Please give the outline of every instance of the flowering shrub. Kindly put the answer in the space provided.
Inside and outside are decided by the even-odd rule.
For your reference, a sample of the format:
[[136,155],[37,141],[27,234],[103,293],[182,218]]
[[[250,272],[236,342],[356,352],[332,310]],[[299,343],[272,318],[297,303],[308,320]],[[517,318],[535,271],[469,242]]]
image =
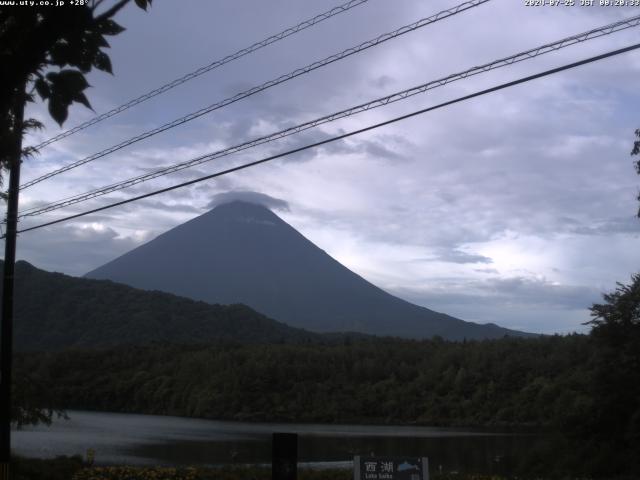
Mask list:
[[83,469],[79,471],[73,476],[73,480],[197,480],[202,478],[195,468],[189,468],[179,469],[171,467],[142,467],[120,466],[110,466],[106,467],[92,467]]

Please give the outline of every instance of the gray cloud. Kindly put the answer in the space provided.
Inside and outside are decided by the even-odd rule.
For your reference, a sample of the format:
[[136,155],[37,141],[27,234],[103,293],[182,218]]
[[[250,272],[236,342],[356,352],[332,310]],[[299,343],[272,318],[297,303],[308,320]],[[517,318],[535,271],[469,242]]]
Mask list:
[[[454,248],[451,249],[441,248],[438,253],[431,257],[423,258],[413,258],[408,261],[411,262],[439,262],[459,264],[490,264],[494,261],[489,257],[477,254],[470,253]],[[487,271],[496,271],[493,269],[487,269]],[[484,270],[475,270],[479,272]]]
[[[275,146],[270,148],[271,154],[275,154],[290,150],[300,148],[327,140],[335,136],[346,132],[341,131],[334,134],[326,132],[319,128],[307,130],[295,135],[287,137],[281,142]],[[338,140],[329,143],[293,154],[282,158],[284,162],[293,161],[309,161],[324,155],[346,154],[355,152],[354,147],[344,140]]]
[[491,278],[483,280],[452,279],[435,282],[433,287],[421,290],[396,289],[396,292],[424,304],[434,303],[449,305],[459,304],[493,306],[497,308],[501,305],[516,305],[536,309],[546,307],[560,308],[570,310],[579,310],[586,309],[601,298],[601,293],[597,288],[577,285],[558,285],[543,279],[521,277]]
[[[18,242],[18,257],[46,270],[62,272],[73,275],[82,275],[93,269],[134,248],[149,238],[142,236],[140,238],[124,237],[120,235],[112,228],[106,228],[89,225],[82,226],[72,225],[50,227],[20,235]],[[46,249],[42,249],[42,245],[46,245]],[[55,255],[50,254],[55,251]]]
[[637,217],[630,215],[623,217],[615,217],[600,219],[586,219],[582,221],[574,219],[565,219],[567,230],[580,235],[610,235],[616,233],[621,233],[640,234],[640,222]]
[[383,89],[387,87],[396,83],[395,79],[392,77],[388,75],[382,75],[370,81],[370,85],[378,89]]
[[492,268],[484,268],[480,269],[474,269],[475,272],[489,274],[497,274],[500,272],[496,269]]
[[449,251],[444,252],[438,255],[434,260],[461,264],[479,264],[477,263],[488,264],[493,263],[493,260],[491,258],[481,255],[476,254],[472,254],[459,250],[454,249]]
[[585,286],[555,285],[545,280],[521,277],[494,278],[483,281],[470,281],[463,278],[444,280],[440,285],[434,280],[434,287],[429,289],[393,289],[392,293],[413,302],[438,311],[444,311],[459,318],[482,323],[493,322],[511,328],[539,333],[554,333],[587,332],[589,327],[584,324],[590,319],[588,307],[601,299],[601,292],[596,288]]
[[398,152],[393,150],[394,146],[389,147],[378,141],[365,141],[361,143],[361,148],[363,152],[370,156],[374,159],[397,160],[407,160],[407,158]]
[[[363,135],[304,152],[287,159],[86,217],[74,223],[21,235],[21,257],[47,268],[79,274],[202,212],[213,198],[225,199],[235,192],[290,198],[292,226],[321,232],[319,247],[340,254],[351,241],[360,264],[384,276],[401,277],[404,288],[415,293],[416,301],[471,320],[494,321],[507,326],[541,325],[529,330],[563,330],[567,318],[579,326],[591,292],[625,277],[640,264],[637,241],[639,223],[634,218],[638,181],[628,156],[638,116],[632,107],[640,98],[631,81],[640,71],[640,63],[632,57],[604,62],[446,108]],[[23,192],[24,207],[64,197],[269,133],[476,65],[564,37],[619,18],[623,12],[609,8],[562,9],[549,16],[546,10],[526,9],[517,1],[483,6],[306,75],[215,112]],[[116,75],[90,74],[91,102],[102,113],[168,80],[235,51],[253,41],[335,6],[328,0],[310,3],[287,0],[280,4],[250,0],[244,9],[232,2],[195,1],[187,10],[177,3],[161,2],[146,15],[133,8],[123,10],[120,20],[128,31],[113,39],[111,54]],[[104,128],[89,129],[44,149],[42,155],[25,163],[24,179],[30,178],[367,39],[452,6],[444,0],[428,2],[372,2],[190,82],[103,124]],[[312,143],[474,91],[625,44],[638,33],[630,30],[450,85],[225,159],[221,163],[207,164],[69,209],[73,213],[216,171],[223,167]],[[33,136],[43,140],[59,131],[41,105],[29,105],[29,114],[45,120],[47,131]],[[73,106],[68,127],[91,117],[91,112]],[[411,265],[404,259],[428,257],[434,251],[440,262]],[[451,270],[462,276],[424,292],[423,284],[437,285]],[[376,249],[389,253],[410,250],[396,265]],[[509,249],[511,257],[489,246],[498,241]],[[288,203],[276,199],[267,206],[286,209]],[[447,48],[453,35],[464,48]],[[525,268],[533,272],[532,278],[515,276]],[[503,283],[476,280],[484,274]],[[468,27],[453,29],[458,20]],[[502,28],[486,29],[497,21]]]
[[289,211],[289,204],[285,201],[259,192],[251,191],[230,191],[215,195],[207,207],[209,209],[215,208],[216,206],[234,201],[243,201],[263,205],[269,208],[282,211]]

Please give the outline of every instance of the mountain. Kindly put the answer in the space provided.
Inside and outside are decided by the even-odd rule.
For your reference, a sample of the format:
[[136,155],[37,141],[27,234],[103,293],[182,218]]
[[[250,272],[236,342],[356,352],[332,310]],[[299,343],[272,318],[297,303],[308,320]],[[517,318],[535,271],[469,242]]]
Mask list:
[[243,303],[269,316],[292,326],[318,332],[354,331],[368,334],[389,335],[411,338],[428,338],[436,335],[453,340],[494,338],[510,335],[520,336],[525,334],[489,324],[484,325],[468,322],[415,305],[387,293],[346,268],[308,240],[266,207],[240,200],[221,205],[206,213],[172,229],[149,242],[88,273],[87,278],[108,279],[142,289],[163,291],[206,302],[224,304]]
[[244,343],[303,343],[317,340],[319,335],[293,328],[270,319],[243,305],[212,305],[157,291],[149,292],[111,282],[79,278],[39,270],[25,261],[16,263],[15,282],[14,336],[16,349],[24,351],[55,350],[71,347],[107,347],[126,344],[137,345],[160,343],[200,344],[224,341]]

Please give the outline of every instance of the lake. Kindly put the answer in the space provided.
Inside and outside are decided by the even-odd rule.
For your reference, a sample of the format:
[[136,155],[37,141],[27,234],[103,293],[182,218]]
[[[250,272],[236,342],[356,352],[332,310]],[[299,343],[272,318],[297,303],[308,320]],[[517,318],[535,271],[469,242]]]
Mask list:
[[373,454],[383,456],[428,456],[432,471],[471,471],[481,473],[506,473],[530,451],[535,449],[544,437],[540,436],[444,428],[418,427],[309,424],[279,424],[232,422],[160,416],[78,411],[68,411],[69,420],[56,420],[51,427],[42,426],[28,427],[13,432],[13,451],[24,456],[46,458],[62,455],[86,454],[87,448],[95,449],[96,463],[141,465],[150,464],[177,465],[269,464],[271,452],[271,433],[276,432],[290,432],[299,434],[299,459],[303,466],[350,468],[353,456]]

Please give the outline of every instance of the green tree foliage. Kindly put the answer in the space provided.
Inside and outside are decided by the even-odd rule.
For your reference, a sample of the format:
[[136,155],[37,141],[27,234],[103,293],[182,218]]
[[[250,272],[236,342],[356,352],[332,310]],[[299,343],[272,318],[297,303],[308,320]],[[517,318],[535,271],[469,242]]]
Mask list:
[[55,408],[51,402],[48,392],[52,386],[51,379],[47,377],[43,377],[36,372],[31,372],[26,370],[19,365],[14,372],[14,377],[20,380],[13,383],[12,388],[12,409],[11,418],[18,428],[28,425],[36,425],[42,423],[47,425],[51,424],[52,420],[56,415],[59,418],[67,418],[63,410]]
[[605,303],[601,304],[594,304],[591,308],[593,320],[589,323],[594,326],[593,333],[599,335],[612,336],[616,342],[622,341],[620,337],[635,331],[636,328],[640,327],[640,274],[636,274],[632,276],[630,285],[625,285],[621,283],[617,283],[617,287],[614,292],[603,295]]
[[[117,35],[125,29],[112,19],[131,0],[119,0],[103,11],[97,12],[105,0],[97,0],[63,8],[52,6],[0,6],[0,85],[0,166],[7,169],[15,152],[16,138],[21,137],[28,129],[41,127],[40,123],[32,119],[25,122],[19,113],[26,102],[34,102],[34,91],[48,104],[49,113],[55,121],[62,125],[67,118],[69,106],[75,102],[91,107],[85,92],[89,85],[85,77],[93,68],[112,73],[111,61],[105,51],[109,46],[106,37]],[[136,5],[144,9],[151,4],[151,0],[135,0]],[[25,154],[34,152],[26,149]]]
[[603,434],[594,436],[595,414],[603,408],[627,408],[616,404],[617,390],[594,392],[592,380],[602,374],[600,345],[593,336],[574,335],[523,339],[505,338],[500,340],[449,342],[439,339],[416,341],[388,338],[317,339],[304,344],[244,344],[224,342],[213,345],[172,345],[126,346],[97,350],[77,349],[54,352],[21,353],[16,362],[32,374],[51,379],[50,398],[57,408],[185,416],[224,420],[427,425],[504,428],[562,433],[523,458],[522,472],[548,477],[553,470],[563,478],[574,478],[581,473],[589,478],[638,478],[637,439],[628,436],[624,443]]
[[590,430],[583,433],[595,443],[607,445],[610,449],[610,458],[615,459],[622,452],[632,452],[636,467],[640,471],[640,273],[632,276],[631,283],[627,285],[619,283],[615,291],[604,295],[604,303],[592,305],[591,310],[593,318],[591,336],[595,344],[594,371],[592,387],[593,406],[584,424]]
[[[111,60],[104,50],[109,47],[106,37],[119,34],[125,29],[112,19],[131,0],[117,0],[101,12],[97,12],[105,0],[97,0],[63,8],[55,6],[0,5],[0,105],[0,183],[4,169],[14,168],[15,162],[35,153],[34,148],[21,148],[22,137],[30,129],[43,127],[41,123],[33,119],[24,120],[24,107],[27,102],[34,102],[36,91],[42,100],[47,102],[49,113],[61,126],[67,118],[69,105],[76,102],[92,108],[84,91],[90,86],[84,76],[95,68],[112,74]],[[25,375],[15,375],[13,419],[19,423],[36,423],[40,421],[50,421],[53,410],[42,403],[45,396],[35,396],[33,379]],[[139,7],[145,9],[151,4],[151,0],[134,0]]]
[[[637,139],[634,143],[633,148],[630,155],[640,155],[640,129],[636,129],[635,132]],[[635,167],[636,171],[640,176],[640,159],[635,161]],[[640,206],[638,209],[637,215],[640,219]],[[640,203],[640,192],[637,198]]]
[[386,338],[359,339],[340,343],[320,340],[307,344],[244,345],[236,343],[220,343],[216,345],[155,345],[143,347],[126,346],[103,350],[79,350],[19,355],[19,362],[31,373],[54,380],[50,393],[56,407],[190,416],[217,419],[316,422],[343,422],[477,426],[523,426],[556,428],[566,422],[568,412],[582,409],[588,402],[590,353],[588,336],[569,336],[456,343],[437,340],[417,341]]
[[16,264],[15,287],[15,322],[14,337],[17,350],[56,350],[72,347],[104,347],[126,344],[143,345],[153,343],[196,343],[226,341],[249,343],[279,342],[296,343],[311,341],[319,335],[294,328],[273,320],[243,305],[212,305],[157,291],[144,291],[109,281],[78,278],[40,270],[21,260]]

